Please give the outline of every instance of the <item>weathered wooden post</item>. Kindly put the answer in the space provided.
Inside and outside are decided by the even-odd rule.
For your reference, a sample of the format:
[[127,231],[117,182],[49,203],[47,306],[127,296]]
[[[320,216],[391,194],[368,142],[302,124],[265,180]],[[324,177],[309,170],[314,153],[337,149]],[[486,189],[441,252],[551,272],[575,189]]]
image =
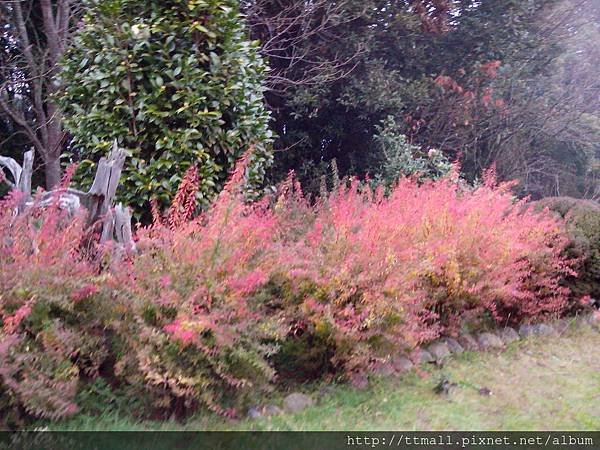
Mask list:
[[[92,186],[88,192],[84,192],[69,188],[45,192],[38,200],[40,206],[47,206],[58,199],[60,207],[68,210],[72,213],[84,206],[88,213],[86,222],[87,226],[92,226],[101,220],[102,226],[100,241],[103,243],[113,239],[130,250],[135,249],[131,227],[131,210],[119,204],[116,208],[112,208],[125,160],[125,152],[119,148],[116,139],[110,153],[99,161],[97,171]],[[25,154],[22,168],[14,159],[0,156],[0,166],[6,167],[15,181],[6,180],[11,187],[25,193],[25,197],[19,206],[17,213],[22,212],[25,207],[33,204],[31,197],[31,183],[34,155],[33,149]]]
[[24,160],[22,168],[13,158],[0,156],[0,166],[4,167],[11,173],[14,183],[7,179],[4,180],[12,189],[16,189],[26,194],[25,196],[19,205],[18,212],[21,212],[30,198],[31,190],[31,182],[33,170],[34,152],[32,149],[24,154]]
[[123,167],[126,155],[123,150],[119,149],[116,140],[111,151],[107,157],[103,157],[99,162],[95,178],[91,188],[86,195],[86,204],[89,214],[89,222],[90,224],[105,216],[112,206]]

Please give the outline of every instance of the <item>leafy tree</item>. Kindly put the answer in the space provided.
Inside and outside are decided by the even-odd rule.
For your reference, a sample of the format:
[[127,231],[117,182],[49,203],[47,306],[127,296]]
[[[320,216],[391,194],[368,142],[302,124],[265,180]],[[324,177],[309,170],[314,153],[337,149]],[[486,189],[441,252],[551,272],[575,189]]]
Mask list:
[[[406,135],[409,143],[422,149],[437,148],[452,160],[459,159],[467,179],[479,178],[483,169],[496,162],[500,179],[521,179],[521,193],[538,196],[562,194],[581,195],[595,131],[585,124],[598,112],[598,81],[592,70],[581,71],[578,81],[565,88],[564,64],[559,61],[566,54],[583,68],[582,60],[594,61],[592,48],[584,52],[567,44],[582,38],[580,18],[590,16],[595,3],[589,0],[551,0],[474,2],[470,0],[393,1],[389,0],[348,1],[346,8],[364,6],[359,16],[331,26],[328,32],[312,36],[294,52],[303,55],[303,47],[320,48],[319,58],[331,61],[351,61],[344,76],[320,84],[300,83],[287,89],[285,96],[269,93],[269,103],[274,105],[275,130],[280,137],[277,146],[286,150],[277,161],[276,179],[293,167],[306,185],[316,176],[314,172],[336,158],[341,175],[373,173],[373,167],[387,164],[376,139],[378,126],[390,114],[398,119],[398,133]],[[292,73],[287,69],[287,78],[300,79]],[[290,70],[304,71],[303,65]]]
[[[598,130],[590,119],[600,111],[600,83],[592,66],[597,59],[597,50],[583,44],[593,36],[592,30],[598,26],[597,18],[593,19],[594,3],[586,0],[510,2],[485,3],[463,15],[462,20],[467,26],[444,37],[453,48],[465,48],[474,53],[481,48],[488,49],[473,66],[445,65],[445,72],[433,80],[437,87],[430,103],[422,106],[412,118],[423,123],[410,137],[426,145],[439,145],[446,152],[461,158],[464,172],[472,179],[494,162],[502,179],[519,179],[519,193],[537,198],[554,195],[588,196],[593,175],[590,170]],[[468,61],[469,53],[456,57],[459,62]]]
[[115,138],[130,154],[124,173],[124,189],[120,189],[122,200],[138,209],[138,215],[148,219],[148,201],[155,196],[161,206],[168,204],[187,169],[192,165],[198,165],[200,182],[199,199],[205,206],[218,190],[233,162],[251,145],[255,148],[248,171],[248,192],[254,195],[271,161],[271,134],[268,128],[269,115],[264,106],[262,81],[266,68],[256,50],[256,43],[248,40],[236,0],[108,0],[85,0],[87,11],[73,46],[64,60],[64,88],[61,98],[66,124],[74,137],[75,156],[84,160],[80,168],[84,181],[89,181],[94,170],[94,164],[107,150]]

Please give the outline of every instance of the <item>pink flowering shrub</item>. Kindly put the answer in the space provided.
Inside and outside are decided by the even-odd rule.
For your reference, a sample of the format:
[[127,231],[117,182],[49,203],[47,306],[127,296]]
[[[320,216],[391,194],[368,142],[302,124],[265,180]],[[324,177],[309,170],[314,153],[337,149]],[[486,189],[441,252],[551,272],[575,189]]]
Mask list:
[[556,316],[566,307],[570,291],[560,284],[565,275],[573,275],[573,262],[562,256],[567,241],[562,224],[546,213],[531,213],[509,193],[510,184],[497,185],[491,171],[484,184],[476,188],[465,188],[450,177],[422,184],[402,178],[386,197],[355,181],[343,185],[335,192],[310,204],[292,177],[281,186],[278,197],[248,206],[235,190],[243,169],[243,163],[212,208],[199,218],[188,221],[158,219],[154,226],[138,232],[140,255],[132,260],[126,283],[135,312],[143,326],[131,344],[136,350],[135,371],[140,381],[156,392],[165,404],[206,405],[219,413],[234,414],[220,406],[227,397],[239,398],[246,388],[251,393],[274,376],[269,361],[283,377],[307,368],[318,375],[327,368],[353,372],[401,350],[410,350],[443,334],[455,334],[462,326],[481,327],[493,321],[504,324]]
[[13,213],[20,202],[19,194],[11,194],[0,203],[0,396],[10,399],[16,411],[21,410],[34,417],[61,418],[77,412],[75,397],[80,377],[95,377],[106,353],[106,349],[102,335],[101,316],[96,307],[98,292],[95,281],[99,278],[97,269],[86,256],[84,220],[82,216],[70,217],[55,204],[42,208],[33,205],[17,216]]
[[443,334],[455,334],[462,328],[540,320],[562,314],[571,297],[562,280],[574,276],[575,261],[564,256],[567,240],[563,223],[545,211],[538,212],[512,197],[509,184],[497,185],[491,171],[483,184],[473,189],[458,182],[454,173],[440,180],[421,183],[405,177],[385,194],[355,180],[343,183],[334,192],[308,202],[292,175],[273,197],[250,205],[239,190],[246,166],[244,157],[211,209],[194,218],[197,172],[190,168],[172,207],[164,216],[154,207],[154,224],[136,231],[137,252],[115,258],[89,243],[94,241],[80,216],[70,218],[55,205],[42,209],[34,206],[17,216],[12,213],[19,199],[12,195],[0,205],[0,399],[0,415],[21,410],[34,417],[61,418],[77,412],[79,396],[99,377],[118,393],[145,400],[137,413],[181,416],[202,407],[227,416],[238,416],[241,406],[291,377],[303,379],[322,376],[329,371],[350,375],[401,351],[408,351]]
[[504,324],[559,315],[566,306],[570,290],[560,285],[564,276],[573,274],[573,262],[561,256],[567,242],[562,225],[546,213],[537,214],[523,210],[522,203],[514,200],[507,184],[496,186],[493,174],[489,173],[485,184],[475,189],[465,189],[448,178],[419,185],[411,179],[401,179],[387,197],[353,182],[342,187],[316,206],[316,218],[301,240],[282,247],[276,267],[279,277],[285,278],[299,296],[301,321],[320,333],[326,333],[336,349],[334,362],[349,370],[362,367],[401,348],[410,349],[443,333],[454,334],[465,324],[475,325],[489,319]]
[[[119,270],[124,276],[121,283],[137,325],[136,331],[126,339],[131,350],[118,364],[117,373],[142,389],[155,400],[157,406],[180,413],[202,405],[220,414],[234,416],[240,400],[264,390],[275,375],[266,358],[275,349],[266,341],[276,333],[277,324],[269,324],[265,306],[252,303],[252,294],[269,280],[269,253],[274,244],[275,217],[265,204],[245,205],[235,191],[245,168],[245,160],[239,164],[233,177],[210,209],[203,215],[191,221],[182,221],[176,216],[196,207],[189,199],[178,196],[177,211],[169,210],[164,221],[155,211],[155,223],[150,227],[138,230],[137,235],[139,254],[130,261],[126,271]],[[187,177],[196,175],[191,170],[182,185],[188,185]]]

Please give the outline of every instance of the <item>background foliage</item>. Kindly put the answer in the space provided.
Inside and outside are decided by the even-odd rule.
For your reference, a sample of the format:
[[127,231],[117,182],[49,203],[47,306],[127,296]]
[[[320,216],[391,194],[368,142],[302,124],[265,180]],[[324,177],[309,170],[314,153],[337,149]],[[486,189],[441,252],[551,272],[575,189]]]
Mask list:
[[[292,167],[307,186],[321,166],[335,158],[341,175],[372,173],[372,167],[381,165],[384,158],[373,139],[381,122],[390,114],[396,117],[400,134],[407,135],[407,142],[423,149],[437,148],[450,160],[460,159],[464,176],[470,180],[480,178],[483,171],[495,162],[501,180],[520,180],[519,193],[541,197],[551,195],[592,196],[596,178],[592,172],[597,150],[599,86],[593,61],[597,60],[596,49],[588,44],[598,36],[599,14],[597,2],[541,0],[527,1],[504,0],[484,2],[463,1],[409,2],[382,0],[363,1],[343,1],[346,15],[329,15],[321,9],[319,17],[329,25],[327,32],[309,36],[289,49],[290,54],[306,51],[317,55],[324,68],[336,63],[346,68],[346,72],[317,82],[295,82],[266,94],[275,116],[274,127],[279,136],[276,147],[285,150],[276,162],[278,169],[272,175],[281,180]],[[289,78],[297,80],[311,65],[300,61],[286,67],[284,57],[271,56],[274,67],[284,67]],[[265,34],[264,27],[258,25],[251,30],[258,36]],[[281,41],[291,40],[284,33]],[[269,16],[276,23],[277,14]]]
[[570,257],[576,259],[578,276],[568,278],[567,284],[574,294],[581,296],[588,295],[595,299],[600,298],[600,206],[597,202],[566,197],[555,197],[541,200],[535,204],[537,209],[546,208],[552,211],[559,217],[565,221],[570,237],[570,243],[566,250]]

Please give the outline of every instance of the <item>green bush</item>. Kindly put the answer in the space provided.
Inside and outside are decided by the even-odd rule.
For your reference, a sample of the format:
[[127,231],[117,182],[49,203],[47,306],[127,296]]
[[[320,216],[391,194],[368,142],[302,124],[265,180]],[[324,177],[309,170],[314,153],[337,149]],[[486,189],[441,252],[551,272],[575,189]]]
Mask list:
[[237,0],[85,0],[86,13],[71,49],[66,54],[62,76],[64,88],[60,97],[66,125],[74,137],[75,158],[83,160],[80,166],[80,182],[89,185],[95,170],[94,163],[107,152],[115,138],[128,153],[122,188],[118,190],[121,200],[137,209],[137,215],[148,210],[148,201],[155,196],[163,207],[169,205],[186,169],[193,165],[199,165],[201,183],[198,196],[204,207],[219,189],[234,161],[252,144],[255,148],[248,170],[248,193],[254,197],[272,159],[269,117],[263,102],[263,78],[266,68],[257,51],[257,43],[248,41]]
[[578,276],[569,278],[567,282],[574,295],[582,297],[588,295],[596,299],[600,298],[600,206],[597,202],[567,197],[551,197],[536,202],[537,209],[547,207],[565,220],[571,241],[567,250],[570,256],[579,259]]
[[392,116],[388,116],[377,128],[377,134],[373,137],[379,157],[379,166],[375,172],[375,181],[388,187],[396,183],[399,178],[407,176],[413,176],[421,180],[428,179],[437,179],[448,174],[452,168],[452,164],[439,150],[431,149],[425,154],[420,146],[411,144],[406,136],[400,132],[395,120]]

